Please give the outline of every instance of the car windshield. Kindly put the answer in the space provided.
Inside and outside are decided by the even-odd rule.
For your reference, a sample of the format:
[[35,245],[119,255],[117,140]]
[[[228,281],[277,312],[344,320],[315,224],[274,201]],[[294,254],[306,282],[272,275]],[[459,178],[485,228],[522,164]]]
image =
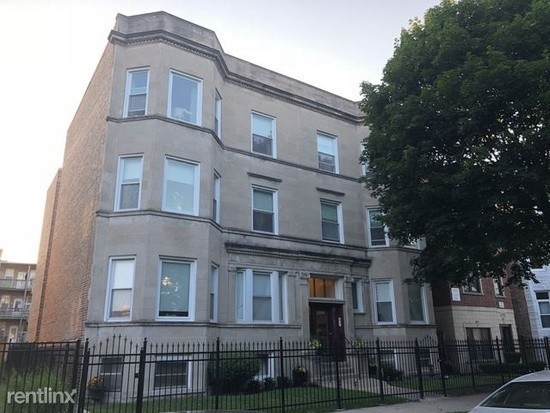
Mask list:
[[532,409],[550,409],[550,381],[540,381],[536,382],[517,382],[511,383],[499,390],[482,404],[482,406],[489,407]]

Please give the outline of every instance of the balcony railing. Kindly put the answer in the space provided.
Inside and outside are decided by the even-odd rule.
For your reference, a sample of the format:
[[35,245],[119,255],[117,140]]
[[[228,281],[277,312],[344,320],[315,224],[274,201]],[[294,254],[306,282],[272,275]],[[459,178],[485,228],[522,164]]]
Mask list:
[[26,286],[26,290],[31,290],[34,282],[34,279],[24,280],[1,278],[0,279],[0,290],[3,289],[7,289],[24,290]]
[[0,311],[0,319],[7,319],[5,318],[12,319],[21,319],[19,318],[27,319],[29,314],[29,309],[19,308],[1,308]]

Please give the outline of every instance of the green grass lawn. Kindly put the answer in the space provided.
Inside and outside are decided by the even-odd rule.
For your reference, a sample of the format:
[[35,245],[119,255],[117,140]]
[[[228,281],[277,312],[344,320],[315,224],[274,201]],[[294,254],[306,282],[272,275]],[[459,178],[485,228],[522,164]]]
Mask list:
[[[472,377],[469,375],[453,375],[445,378],[445,386],[447,391],[460,390],[464,390],[473,391]],[[476,375],[474,377],[476,389],[483,391],[493,388],[499,387],[502,383],[502,379],[500,375]],[[441,377],[424,377],[423,382],[424,392],[443,392],[443,386]],[[408,379],[392,382],[391,384],[402,388],[419,389],[419,381],[415,378],[406,378]]]
[[[336,389],[307,387],[303,388],[293,388],[285,389],[285,412],[291,413],[295,412],[312,413],[333,411],[338,409]],[[281,390],[272,390],[255,394],[231,395],[224,395],[219,397],[218,410],[257,410],[273,412],[282,412],[281,406]],[[143,412],[150,413],[215,409],[215,396],[190,396],[169,399],[145,400],[143,406]],[[376,394],[354,390],[341,389],[341,395],[342,403],[340,407],[346,409],[376,406],[381,404],[379,398]],[[111,401],[100,404],[95,404],[91,401],[86,404],[86,409],[91,413],[124,413],[135,412],[135,404],[119,404]],[[406,402],[403,398],[386,396],[382,404],[393,404]]]

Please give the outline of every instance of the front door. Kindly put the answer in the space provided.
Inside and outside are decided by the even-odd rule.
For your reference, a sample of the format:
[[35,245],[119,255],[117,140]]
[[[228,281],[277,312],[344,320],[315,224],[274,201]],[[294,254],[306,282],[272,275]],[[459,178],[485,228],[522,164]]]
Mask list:
[[344,331],[343,308],[343,304],[310,303],[310,334],[311,338],[316,338],[321,341],[324,350],[329,352],[335,356],[337,360],[344,360],[345,356],[345,336]]

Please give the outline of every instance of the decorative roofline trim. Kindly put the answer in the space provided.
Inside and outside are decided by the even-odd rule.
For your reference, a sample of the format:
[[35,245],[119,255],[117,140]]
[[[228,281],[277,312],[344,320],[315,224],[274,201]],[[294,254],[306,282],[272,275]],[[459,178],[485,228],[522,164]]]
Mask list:
[[223,77],[230,82],[278,99],[283,100],[296,105],[307,108],[344,121],[358,125],[363,124],[364,118],[329,106],[284,90],[262,82],[248,78],[242,75],[230,71],[221,51],[164,30],[159,29],[134,33],[126,34],[113,30],[110,33],[108,39],[111,43],[127,46],[143,43],[163,42],[186,50],[212,60],[216,62],[219,69]]

